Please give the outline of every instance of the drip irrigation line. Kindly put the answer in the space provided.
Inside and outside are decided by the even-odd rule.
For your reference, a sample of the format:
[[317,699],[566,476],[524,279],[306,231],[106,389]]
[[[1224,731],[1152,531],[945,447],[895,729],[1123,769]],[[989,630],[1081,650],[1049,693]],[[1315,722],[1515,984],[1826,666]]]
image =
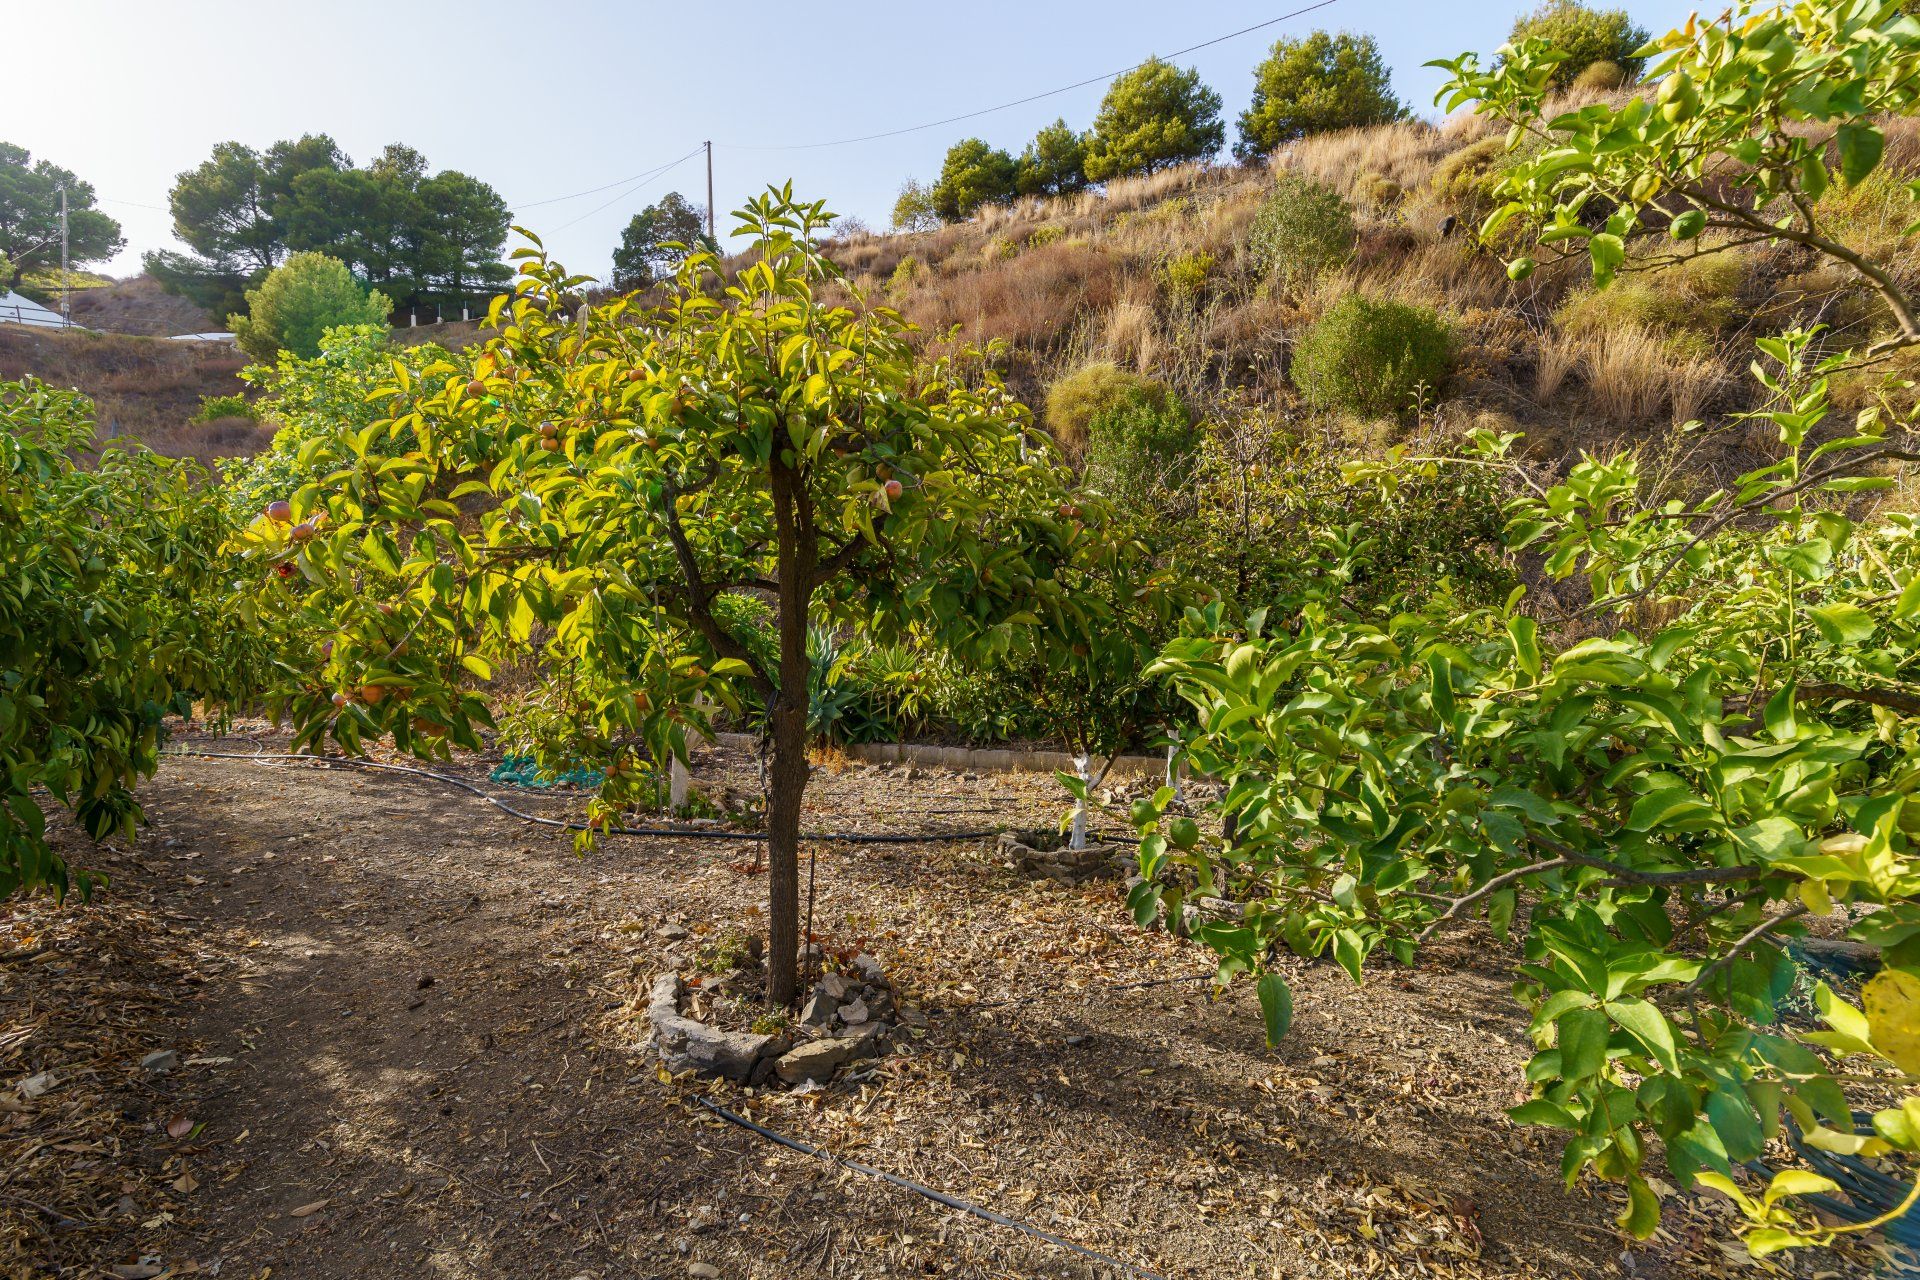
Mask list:
[[[715,143],[730,150],[774,152],[809,150],[849,145],[904,135],[961,122],[1027,104],[1114,79],[1147,64],[1143,62],[1119,70],[1094,76],[1063,86],[992,106],[924,123],[861,136],[805,144],[759,145]],[[1171,60],[1333,5],[1337,0],[1319,0],[1317,2],[1281,15],[1164,55],[1161,60]]]
[[766,1140],[794,1151],[891,1184],[949,1208],[1022,1233],[1120,1271],[1139,1280],[1167,1280],[1159,1274],[1098,1252],[1038,1227],[936,1190],[907,1178],[850,1160],[807,1142],[786,1136],[739,1115],[703,1096],[695,1096],[694,1100],[711,1113]]
[[[457,776],[421,768],[351,758],[284,753],[238,753],[170,748],[161,754],[184,757],[275,764],[338,765],[425,778],[464,790],[514,817],[530,823],[572,831],[592,830],[589,824],[528,813]],[[799,838],[804,841],[862,844],[919,844],[990,838],[1000,833],[993,830],[922,834],[802,833]],[[769,837],[763,832],[743,832],[681,827],[616,827],[596,828],[609,835],[765,842]]]

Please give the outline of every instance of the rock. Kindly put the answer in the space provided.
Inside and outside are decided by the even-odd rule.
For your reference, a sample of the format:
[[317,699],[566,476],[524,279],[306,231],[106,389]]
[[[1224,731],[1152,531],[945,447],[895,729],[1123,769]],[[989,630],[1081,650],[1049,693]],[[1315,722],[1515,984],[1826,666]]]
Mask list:
[[802,1021],[810,1025],[823,1026],[830,1022],[837,1006],[835,1001],[822,992],[816,992],[803,1007],[800,1016]]
[[656,1027],[663,1062],[672,1071],[693,1070],[699,1074],[722,1077],[743,1083],[748,1081],[761,1058],[783,1052],[787,1042],[771,1035],[721,1031],[682,1016],[675,1016],[661,1021]]
[[851,984],[845,975],[836,972],[826,974],[818,984],[816,990],[837,1002],[847,999],[851,990]]
[[162,1074],[173,1071],[179,1064],[179,1057],[176,1051],[170,1049],[153,1051],[144,1056],[141,1061],[142,1068],[152,1074]]
[[779,1058],[775,1065],[775,1072],[785,1084],[823,1083],[831,1078],[838,1068],[854,1055],[855,1042],[849,1039],[823,1039],[809,1042],[791,1050]]
[[722,1273],[718,1267],[704,1262],[692,1262],[688,1268],[688,1276],[699,1280],[718,1280]]
[[678,1016],[685,987],[683,980],[675,973],[669,972],[656,977],[650,990],[647,1014],[649,1019],[657,1029],[663,1020]]
[[673,941],[683,940],[689,937],[689,930],[684,926],[673,922],[669,922],[659,927],[656,931],[656,936]]
[[879,983],[884,981],[884,971],[877,958],[862,952],[854,958],[853,964],[864,980],[870,983]]
[[894,1005],[891,993],[883,989],[875,994],[867,1003],[872,1019],[883,1022],[891,1020],[894,1012]]
[[42,1097],[58,1084],[58,1077],[51,1071],[44,1071],[20,1080],[17,1086],[18,1091],[22,1098],[30,1101]]
[[887,1031],[886,1027],[878,1023],[868,1023],[844,1030],[835,1039],[839,1043],[850,1045],[849,1060],[878,1056]]
[[839,1016],[843,1023],[850,1026],[854,1026],[867,1022],[870,1015],[869,1008],[863,1000],[856,999],[839,1008]]

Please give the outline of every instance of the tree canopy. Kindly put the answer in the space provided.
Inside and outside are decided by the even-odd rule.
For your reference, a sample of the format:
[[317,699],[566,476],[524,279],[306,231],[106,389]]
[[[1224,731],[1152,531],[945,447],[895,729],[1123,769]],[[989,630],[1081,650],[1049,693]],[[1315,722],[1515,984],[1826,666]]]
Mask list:
[[1080,191],[1088,185],[1086,169],[1087,145],[1086,136],[1070,128],[1062,118],[1042,127],[1017,161],[1016,187],[1019,194],[1025,196],[1056,196]]
[[633,216],[623,231],[621,242],[613,254],[613,286],[624,292],[639,289],[670,276],[686,257],[706,246],[705,209],[690,203],[676,190]]
[[1552,85],[1565,90],[1590,66],[1601,61],[1617,64],[1629,81],[1638,78],[1646,58],[1633,56],[1649,41],[1648,31],[1635,24],[1625,9],[1594,9],[1576,0],[1548,0],[1540,8],[1515,20],[1509,41],[1516,46],[1529,39],[1547,40],[1564,56],[1553,70]]
[[968,138],[954,144],[947,152],[940,177],[931,190],[932,207],[939,216],[949,221],[961,221],[970,217],[984,205],[1006,203],[1016,194],[1017,164],[1011,155],[977,138]]
[[243,350],[260,362],[272,362],[283,350],[305,359],[319,355],[322,335],[331,327],[385,324],[392,305],[380,291],[368,292],[341,261],[312,251],[294,254],[267,275],[258,288],[247,290],[248,314],[232,314],[228,320]]
[[[751,697],[768,710],[771,1001],[783,1004],[795,990],[798,819],[807,776],[808,628],[815,619],[857,624],[886,639],[916,627],[978,661],[1022,655],[1059,666],[1119,645],[1080,592],[1088,572],[1136,587],[1149,568],[1116,567],[1132,542],[1107,528],[1098,503],[1071,501],[1045,441],[989,371],[918,359],[892,311],[817,301],[818,285],[839,277],[814,243],[831,216],[779,190],[741,211],[749,259],[723,299],[714,288],[718,258],[702,251],[681,265],[666,303],[643,311],[630,297],[576,313],[568,297],[577,280],[536,250],[524,250],[523,284],[488,315],[498,335],[385,388],[392,422],[312,442],[314,465],[334,469],[291,494],[286,520],[255,522],[254,552],[309,584],[304,609],[310,624],[333,637],[322,672],[298,672],[285,691],[304,744],[328,734],[350,749],[380,734],[425,755],[478,743],[473,728],[489,716],[470,679],[536,646],[567,709],[537,733],[543,760],[590,759],[608,771],[591,819],[602,822],[639,794],[642,766],[662,767],[717,708]],[[772,647],[740,600],[775,600]],[[453,502],[485,490],[492,501],[475,520]]]
[[1372,36],[1316,30],[1304,38],[1279,40],[1255,70],[1252,105],[1239,116],[1235,155],[1245,161],[1256,160],[1288,141],[1319,132],[1388,123],[1403,117],[1407,108],[1393,93],[1390,73]]
[[406,307],[444,302],[455,306],[505,283],[508,272],[500,260],[511,218],[502,198],[486,183],[453,169],[433,174],[425,157],[414,148],[392,143],[369,165],[358,169],[327,135],[308,135],[258,151],[237,142],[220,143],[206,162],[178,176],[169,197],[176,235],[192,249],[190,254],[161,251],[147,255],[146,268],[168,287],[216,311],[240,309],[239,294],[296,251],[320,251],[347,264],[355,274]]
[[8,288],[17,287],[27,272],[59,267],[61,259],[60,188],[66,187],[68,210],[69,263],[76,265],[103,260],[118,252],[124,243],[118,222],[95,208],[94,189],[70,171],[45,160],[34,161],[28,149],[0,141],[0,260],[9,264],[4,272]]
[[1196,69],[1180,69],[1155,57],[1115,79],[1105,95],[1087,141],[1086,177],[1097,182],[1154,171],[1214,156],[1225,142],[1220,95],[1202,82]]

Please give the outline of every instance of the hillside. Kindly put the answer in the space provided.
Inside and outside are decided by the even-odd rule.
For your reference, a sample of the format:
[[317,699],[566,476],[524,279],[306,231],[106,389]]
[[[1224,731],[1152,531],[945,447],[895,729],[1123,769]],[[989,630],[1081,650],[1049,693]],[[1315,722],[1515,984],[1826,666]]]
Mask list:
[[[1877,306],[1799,249],[1773,247],[1711,253],[1654,274],[1630,275],[1598,295],[1587,285],[1585,257],[1542,267],[1521,284],[1507,280],[1500,254],[1477,245],[1471,233],[1492,205],[1486,193],[1504,145],[1484,121],[1466,115],[1438,127],[1419,121],[1322,135],[1283,148],[1265,167],[1188,167],[1110,184],[1104,192],[990,208],[971,221],[920,234],[859,236],[834,245],[832,253],[869,297],[893,304],[939,346],[957,324],[962,343],[1006,342],[1000,365],[1018,392],[1037,409],[1052,381],[1091,361],[1106,361],[1164,380],[1204,417],[1259,411],[1333,432],[1348,447],[1403,438],[1424,428],[1524,430],[1529,454],[1546,462],[1628,441],[1686,442],[1668,464],[1721,478],[1759,459],[1739,414],[1753,407],[1752,338],[1816,319],[1856,336],[1879,322]],[[1355,292],[1435,310],[1453,333],[1453,372],[1414,415],[1391,418],[1310,409],[1289,373],[1297,342],[1336,301]],[[1324,183],[1350,205],[1355,235],[1349,261],[1323,270],[1293,272],[1254,253],[1256,216],[1285,174]],[[1889,175],[1837,201],[1846,220],[1896,234],[1909,216],[1898,181]],[[1911,129],[1893,129],[1888,146],[1894,172],[1911,176],[1917,150]],[[1876,385],[1859,379],[1835,387],[1842,410],[1867,404]],[[1671,428],[1697,417],[1707,429],[1681,438]]]
[[74,321],[89,328],[114,333],[157,336],[226,330],[225,318],[212,316],[185,298],[166,292],[155,278],[142,273],[98,287],[75,291],[71,302]]
[[56,385],[75,387],[95,399],[101,439],[128,435],[167,455],[195,457],[203,461],[257,451],[272,435],[271,429],[244,418],[197,424],[189,421],[207,396],[238,394],[244,388],[236,376],[246,361],[231,345],[172,341],[160,338],[107,333],[47,331],[0,325],[0,381],[32,376]]

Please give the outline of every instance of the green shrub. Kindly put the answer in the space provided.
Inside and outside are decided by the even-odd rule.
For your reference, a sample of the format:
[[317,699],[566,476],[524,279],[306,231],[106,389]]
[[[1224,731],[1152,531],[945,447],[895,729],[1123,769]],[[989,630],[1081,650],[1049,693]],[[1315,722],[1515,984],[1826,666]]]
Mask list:
[[1079,453],[1088,442],[1090,425],[1097,416],[1109,413],[1126,403],[1138,401],[1159,405],[1175,403],[1172,391],[1159,381],[1120,368],[1111,362],[1091,362],[1055,381],[1047,390],[1045,422],[1055,439],[1070,452]]
[[911,289],[920,279],[924,273],[925,267],[918,258],[912,255],[908,255],[900,260],[889,278],[887,286],[888,292],[896,295]]
[[1499,135],[1478,140],[1450,153],[1435,166],[1431,182],[1437,195],[1451,202],[1475,203],[1487,199],[1507,151],[1505,139]]
[[239,419],[257,420],[259,415],[253,404],[240,394],[203,396],[198,409],[189,421],[199,425],[225,419]]
[[[397,350],[391,345],[385,325],[359,325],[328,330],[313,358],[301,358],[282,352],[273,363],[248,366],[241,377],[262,391],[251,411],[260,418],[280,425],[269,447],[251,458],[231,460],[224,465],[226,499],[244,520],[252,517],[271,501],[285,499],[334,470],[331,462],[301,463],[303,446],[346,430],[361,430],[390,415],[385,402],[367,398],[384,380],[392,378],[397,357],[416,378],[429,365],[445,357],[445,349],[431,343]],[[382,447],[397,455],[414,447],[413,431],[405,428],[399,437]]]
[[329,329],[342,326],[384,324],[392,306],[382,293],[364,289],[341,261],[320,253],[305,252],[293,254],[255,289],[247,290],[248,314],[229,316],[229,325],[243,351],[261,363],[274,361],[283,349],[302,359],[318,356],[322,335]]
[[1061,241],[1066,237],[1067,229],[1063,223],[1046,223],[1034,229],[1026,238],[1027,248],[1038,248]]
[[1185,307],[1195,304],[1204,290],[1215,263],[1212,253],[1197,251],[1174,256],[1163,263],[1158,274],[1170,298],[1178,306]]
[[1439,315],[1426,308],[1351,294],[1341,300],[1307,331],[1296,349],[1292,371],[1294,381],[1310,405],[1324,409],[1341,409],[1372,415],[1398,414],[1410,408],[1422,390],[1438,390],[1448,377],[1452,358],[1452,336]]
[[1509,39],[1514,45],[1528,38],[1544,38],[1567,57],[1552,68],[1551,83],[1555,88],[1568,89],[1590,67],[1604,60],[1618,65],[1624,79],[1638,78],[1646,59],[1633,55],[1650,40],[1647,31],[1635,25],[1626,10],[1595,10],[1575,0],[1549,0],[1541,8],[1516,20]]
[[1191,412],[1170,392],[1158,395],[1140,394],[1127,396],[1094,414],[1087,425],[1086,482],[1116,497],[1151,503],[1184,489],[1196,447]]
[[1369,172],[1362,175],[1354,185],[1355,194],[1368,208],[1378,212],[1387,211],[1398,205],[1404,197],[1404,190],[1400,183],[1380,173]]
[[1325,271],[1346,264],[1353,256],[1357,235],[1351,207],[1335,191],[1305,176],[1289,173],[1282,176],[1253,219],[1246,246],[1252,265],[1262,277],[1272,277],[1291,290]]

